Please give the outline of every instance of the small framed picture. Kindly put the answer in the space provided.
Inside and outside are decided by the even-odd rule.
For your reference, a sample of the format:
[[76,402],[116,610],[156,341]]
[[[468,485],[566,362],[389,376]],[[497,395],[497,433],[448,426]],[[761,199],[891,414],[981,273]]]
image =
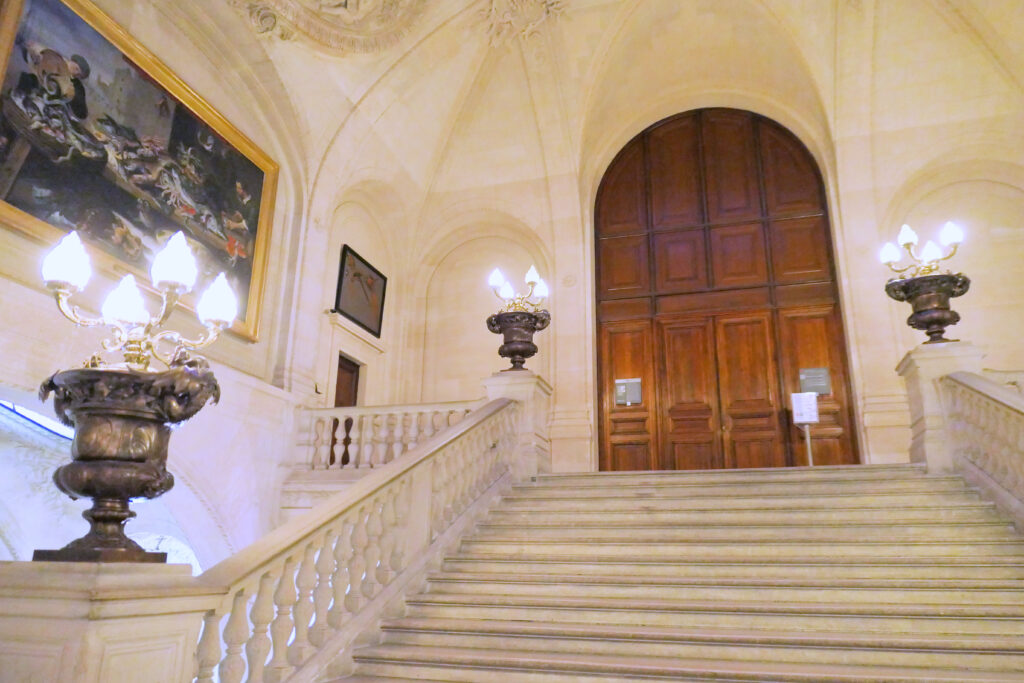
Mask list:
[[348,318],[375,336],[380,338],[387,278],[348,246],[343,245],[334,311]]

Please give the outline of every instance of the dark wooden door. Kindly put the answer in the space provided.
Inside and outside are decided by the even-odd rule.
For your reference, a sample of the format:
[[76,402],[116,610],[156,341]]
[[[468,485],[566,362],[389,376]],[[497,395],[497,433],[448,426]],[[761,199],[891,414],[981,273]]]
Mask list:
[[[600,410],[601,468],[606,470],[765,467],[804,464],[802,433],[790,422],[788,394],[800,390],[800,369],[827,368],[832,392],[818,397],[822,423],[812,429],[817,464],[857,463],[846,361],[823,186],[813,158],[792,134],[766,118],[737,110],[711,109],[674,116],[644,131],[622,150],[604,175],[596,203],[596,260]],[[615,381],[638,378],[642,386],[640,403],[617,404],[614,394]]]
[[[334,402],[334,407],[352,407],[357,405],[357,401],[359,374],[359,364],[339,354]],[[337,418],[333,420],[332,441],[329,462],[330,466],[339,461],[342,466],[347,465],[349,461],[348,447],[350,443],[349,435],[352,425],[352,418],[348,418],[345,425],[340,430]],[[338,434],[342,435],[340,448]]]

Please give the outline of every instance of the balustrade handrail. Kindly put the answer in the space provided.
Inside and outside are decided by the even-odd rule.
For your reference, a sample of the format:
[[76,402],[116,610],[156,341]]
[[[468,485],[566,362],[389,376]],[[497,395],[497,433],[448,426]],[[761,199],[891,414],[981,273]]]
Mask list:
[[970,372],[955,372],[945,376],[944,381],[953,382],[984,396],[988,399],[997,403],[1010,410],[1024,415],[1024,396],[1008,387],[993,380]]
[[456,440],[493,415],[514,402],[508,399],[499,399],[488,403],[461,422],[437,434],[421,444],[401,458],[379,468],[306,513],[284,524],[244,549],[207,570],[197,577],[204,584],[228,588],[264,571],[278,557],[288,554],[308,542],[322,527],[360,505],[364,500],[429,459],[443,447]]
[[[408,556],[419,553],[444,534],[475,501],[511,470],[517,456],[519,413],[516,401],[503,398],[486,403],[460,421],[417,444],[400,458],[374,468],[372,472],[302,516],[294,518],[255,543],[196,577],[194,587],[213,597],[217,604],[206,613],[196,652],[196,682],[200,683],[229,683],[283,681],[345,638],[349,625],[376,614],[366,606],[387,592],[408,565]],[[428,505],[414,515],[409,514],[414,499]]]
[[349,416],[383,414],[393,414],[413,412],[472,410],[484,404],[484,398],[475,400],[408,404],[396,404],[369,406],[330,407],[305,409],[311,414],[321,416]]

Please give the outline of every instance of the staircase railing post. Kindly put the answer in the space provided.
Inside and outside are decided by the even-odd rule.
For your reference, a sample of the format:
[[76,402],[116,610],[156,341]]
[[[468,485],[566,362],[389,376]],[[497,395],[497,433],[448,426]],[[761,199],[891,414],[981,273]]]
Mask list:
[[528,370],[498,372],[483,381],[488,400],[507,398],[521,403],[517,451],[513,460],[513,476],[519,480],[551,471],[551,462],[549,428],[549,411],[552,388],[544,379]]
[[939,380],[946,375],[960,371],[981,373],[984,353],[969,342],[949,342],[943,343],[923,344],[908,352],[897,366],[897,371],[904,379],[906,385],[911,418],[911,435],[910,456],[912,462],[924,462],[930,472],[950,472],[954,470],[954,448],[946,427],[946,420]]

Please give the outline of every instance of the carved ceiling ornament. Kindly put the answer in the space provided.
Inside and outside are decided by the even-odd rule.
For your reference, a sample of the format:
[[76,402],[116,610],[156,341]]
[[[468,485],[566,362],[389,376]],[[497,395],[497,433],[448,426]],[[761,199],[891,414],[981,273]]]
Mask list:
[[482,12],[488,25],[488,32],[491,44],[496,45],[506,42],[516,37],[526,39],[533,37],[547,21],[561,14],[564,10],[563,0],[487,0],[487,8]]
[[392,45],[408,32],[424,7],[426,0],[230,0],[231,4],[244,10],[257,34],[276,35],[282,39],[287,40],[299,35],[329,49],[344,52],[375,52]]

